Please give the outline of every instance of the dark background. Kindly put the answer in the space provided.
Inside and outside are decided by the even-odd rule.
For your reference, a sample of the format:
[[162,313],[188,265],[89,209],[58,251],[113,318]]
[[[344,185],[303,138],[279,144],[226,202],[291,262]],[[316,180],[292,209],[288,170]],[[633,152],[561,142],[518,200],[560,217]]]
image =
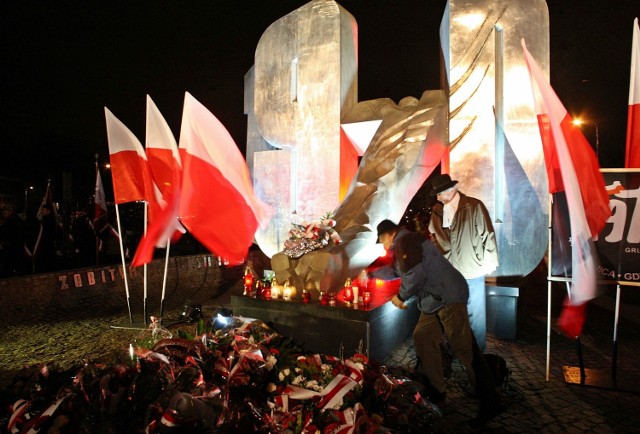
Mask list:
[[[107,107],[145,143],[145,95],[150,94],[178,138],[184,93],[188,91],[222,121],[243,151],[246,138],[246,117],[243,112],[244,74],[252,67],[255,48],[262,33],[274,21],[308,2],[291,0],[167,1],[0,1],[0,176],[15,178],[42,191],[51,177],[57,201],[62,199],[62,172],[70,172],[73,200],[87,204],[95,186],[94,154],[99,153],[101,164],[109,161],[103,106]],[[551,35],[551,84],[571,114],[591,119],[599,125],[601,167],[623,167],[633,18],[640,14],[640,3],[636,0],[549,0]],[[338,2],[359,22],[359,101],[389,96],[397,102],[407,95],[419,97],[425,89],[439,89],[439,27],[446,0],[346,0]],[[591,143],[595,143],[595,129],[585,125],[584,134]],[[109,201],[109,175],[103,175]]]

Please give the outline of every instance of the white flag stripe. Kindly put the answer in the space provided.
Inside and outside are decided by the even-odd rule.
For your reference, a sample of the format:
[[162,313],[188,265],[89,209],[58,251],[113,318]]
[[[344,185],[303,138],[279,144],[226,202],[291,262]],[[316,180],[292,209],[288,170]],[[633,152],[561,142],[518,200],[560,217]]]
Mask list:
[[107,126],[108,143],[110,154],[113,154],[124,151],[135,151],[142,159],[146,160],[147,158],[141,143],[137,138],[109,109],[104,107]]
[[630,105],[640,104],[640,30],[638,18],[635,18],[634,23],[633,30],[632,49],[631,58],[630,81],[629,104]]

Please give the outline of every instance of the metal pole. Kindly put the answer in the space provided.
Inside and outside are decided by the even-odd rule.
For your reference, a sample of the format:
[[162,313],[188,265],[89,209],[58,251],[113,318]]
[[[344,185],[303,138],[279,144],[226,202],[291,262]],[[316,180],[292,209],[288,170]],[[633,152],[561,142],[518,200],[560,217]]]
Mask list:
[[595,128],[595,144],[596,150],[595,148],[596,154],[596,155],[599,159],[599,129],[598,124],[594,122]]
[[115,205],[117,221],[119,239],[119,243],[122,262],[123,272],[127,302],[130,323],[133,323],[130,301],[130,296],[127,275],[126,264],[125,260],[123,244],[121,226],[120,221],[118,204],[116,203]]
[[549,194],[548,199],[548,265],[547,263],[548,270],[547,274],[548,284],[547,317],[547,323],[546,362],[546,372],[545,376],[547,383],[550,379],[550,352],[551,330],[551,301],[552,283],[551,281],[552,263],[552,199],[553,195]]
[[167,242],[165,259],[165,263],[163,279],[162,291],[159,318],[160,316],[160,323],[162,324],[163,313],[165,296],[166,286],[168,271],[168,266],[170,247],[170,239],[168,239]]
[[620,284],[617,284],[615,309],[614,316],[613,341],[612,342],[612,381],[615,387],[616,384],[617,372],[617,331],[619,319],[620,304],[621,288]]
[[[99,174],[99,166],[98,162],[99,154],[95,153],[95,166],[96,182],[96,186],[94,192],[94,202],[93,200],[94,206],[94,231],[95,229],[95,214],[96,208],[97,192],[98,194],[97,187],[97,178]],[[99,264],[99,234],[96,230],[95,248],[95,252],[96,266],[100,265]]]
[[[147,296],[148,292],[147,287],[147,265],[146,262],[143,266],[143,322],[146,326],[147,322]],[[143,231],[145,236],[146,236],[148,224],[148,204],[145,200],[144,205],[144,229]]]

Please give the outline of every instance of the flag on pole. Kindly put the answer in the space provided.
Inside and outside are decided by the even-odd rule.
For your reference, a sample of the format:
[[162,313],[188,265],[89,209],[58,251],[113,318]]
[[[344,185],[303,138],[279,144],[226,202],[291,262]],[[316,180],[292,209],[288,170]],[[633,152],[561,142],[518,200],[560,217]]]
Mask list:
[[46,190],[41,203],[37,211],[36,216],[40,223],[38,233],[34,244],[32,254],[25,245],[27,253],[31,253],[30,255],[33,261],[42,254],[43,244],[47,245],[45,247],[50,255],[55,254],[50,251],[54,249],[55,233],[59,227],[60,223],[56,205],[53,199],[53,194],[51,184],[51,180],[48,180]]
[[179,145],[183,164],[182,189],[179,205],[179,216],[183,225],[210,251],[233,263],[240,263],[245,259],[258,227],[266,228],[273,211],[255,195],[246,162],[229,133],[220,121],[190,94],[186,93],[185,98]]
[[106,198],[101,177],[99,170],[96,170],[96,183],[94,195],[94,212],[92,222],[91,222],[98,241],[97,250],[102,252],[105,242],[110,234],[112,236],[117,240],[121,239],[118,233],[109,222]]
[[110,160],[113,181],[114,199],[116,204],[137,201],[145,201],[152,204],[156,202],[153,183],[148,164],[147,157],[141,144],[132,132],[105,107],[105,112]]
[[640,31],[638,18],[635,18],[633,28],[632,50],[631,57],[630,84],[627,129],[626,141],[625,164],[625,168],[640,168]]
[[161,209],[151,223],[145,235],[138,246],[133,260],[132,265],[139,266],[149,262],[153,259],[153,252],[155,247],[166,247],[167,241],[171,238],[175,240],[184,230],[178,219],[178,209],[181,186],[182,165],[177,144],[171,130],[152,99],[147,95],[147,107],[146,150],[149,166],[154,183],[158,186],[162,197]]
[[102,232],[108,223],[107,205],[101,176],[99,170],[96,170],[96,182],[94,196],[94,213],[92,222],[93,224],[94,231],[98,234]]
[[51,180],[48,180],[45,195],[44,195],[40,206],[37,212],[37,216],[38,220],[42,220],[43,210],[45,207],[49,209],[54,217],[57,226],[59,223],[59,218],[53,197],[53,194],[51,184]]
[[146,152],[152,176],[161,193],[164,198],[176,196],[179,192],[182,165],[177,144],[175,139],[168,125],[150,96],[147,95],[146,138]]
[[572,282],[570,296],[566,302],[558,322],[559,327],[570,337],[580,336],[584,323],[586,302],[596,297],[596,254],[593,239],[602,229],[611,213],[609,207],[609,199],[595,153],[579,129],[574,125],[570,116],[551,87],[543,73],[527,49],[523,39],[522,44],[530,76],[547,169],[550,193],[564,191],[567,199],[571,232],[572,258]]

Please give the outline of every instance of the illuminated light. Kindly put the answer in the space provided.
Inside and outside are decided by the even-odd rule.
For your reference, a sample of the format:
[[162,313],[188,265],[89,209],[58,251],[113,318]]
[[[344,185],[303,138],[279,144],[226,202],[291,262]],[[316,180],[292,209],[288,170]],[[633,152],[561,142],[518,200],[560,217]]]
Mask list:
[[455,17],[452,21],[460,24],[468,28],[473,29],[478,27],[482,24],[486,17],[484,14],[476,13],[470,13]]
[[226,317],[219,313],[218,313],[216,317],[216,321],[225,326],[229,324],[229,318]]

